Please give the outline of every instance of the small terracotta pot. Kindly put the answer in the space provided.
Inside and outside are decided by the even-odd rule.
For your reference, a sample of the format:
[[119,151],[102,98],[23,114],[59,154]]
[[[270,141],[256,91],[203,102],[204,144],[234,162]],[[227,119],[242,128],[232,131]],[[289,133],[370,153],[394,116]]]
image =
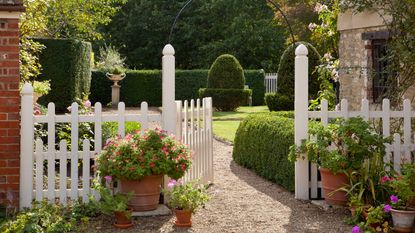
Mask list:
[[191,215],[192,217],[192,212],[189,210],[181,210],[175,209],[174,211],[176,215],[176,220],[175,225],[179,227],[190,227],[192,226]]
[[130,218],[128,218],[125,213],[126,212],[115,212],[115,217],[116,219],[114,225],[115,227],[123,229],[129,228],[133,226],[131,215],[132,211],[132,208],[128,208],[127,211],[129,212]]
[[344,191],[335,191],[337,190],[345,185],[349,182],[348,178],[344,173],[340,173],[334,174],[331,170],[323,168],[320,168],[322,187],[324,191],[324,197],[327,204],[334,205],[346,206],[347,202],[347,193]]

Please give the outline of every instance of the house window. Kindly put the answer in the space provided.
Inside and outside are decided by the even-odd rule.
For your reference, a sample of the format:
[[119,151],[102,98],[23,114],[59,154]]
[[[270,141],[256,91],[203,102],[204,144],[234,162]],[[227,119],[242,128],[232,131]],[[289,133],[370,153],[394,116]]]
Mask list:
[[385,99],[388,86],[391,85],[390,81],[391,73],[388,67],[388,62],[387,53],[388,47],[386,39],[376,39],[372,41],[372,48],[373,70],[373,101],[377,103],[381,102],[384,97]]

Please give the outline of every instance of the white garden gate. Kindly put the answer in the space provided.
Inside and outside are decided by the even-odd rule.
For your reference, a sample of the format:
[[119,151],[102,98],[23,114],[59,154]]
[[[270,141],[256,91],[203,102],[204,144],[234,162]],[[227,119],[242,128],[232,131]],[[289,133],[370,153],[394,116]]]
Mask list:
[[277,73],[266,73],[265,76],[264,84],[265,86],[265,93],[273,93],[277,92],[277,85],[278,77]]
[[[74,200],[81,197],[84,201],[88,201],[88,195],[95,194],[91,188],[91,180],[96,176],[91,168],[91,162],[102,149],[102,127],[104,122],[118,122],[118,135],[125,136],[125,123],[133,121],[141,123],[141,134],[149,127],[150,123],[157,124],[170,133],[174,134],[191,148],[194,156],[192,166],[183,178],[185,182],[198,179],[204,183],[213,182],[212,119],[212,98],[207,98],[182,102],[174,100],[175,80],[175,65],[174,50],[171,45],[166,45],[163,51],[163,110],[162,114],[149,114],[147,102],[141,102],[140,112],[131,114],[125,112],[125,104],[120,101],[116,114],[103,114],[101,103],[95,103],[93,114],[79,115],[79,107],[77,103],[73,103],[71,107],[71,113],[66,115],[55,115],[55,104],[49,102],[47,114],[38,116],[33,114],[33,89],[30,84],[24,84],[21,93],[22,98],[21,123],[21,158],[20,191],[20,207],[30,207],[32,200],[41,200],[46,198],[51,202],[59,202],[65,204],[68,199]],[[79,135],[79,124],[85,122],[94,123],[94,146],[91,150],[91,141],[83,140],[81,148],[78,148]],[[55,142],[56,123],[69,123],[71,127],[71,142],[69,151],[66,141]],[[35,123],[46,123],[48,137],[46,146],[40,139],[35,140],[34,127]],[[47,168],[43,167],[47,160]],[[168,182],[167,176],[164,184]],[[59,167],[56,171],[58,161]]]
[[[412,133],[411,119],[415,118],[415,113],[412,109],[410,100],[407,99],[403,101],[403,110],[391,110],[389,99],[384,99],[382,105],[382,110],[374,111],[370,110],[367,98],[362,100],[360,111],[348,111],[348,101],[343,99],[340,104],[340,110],[336,111],[328,111],[328,101],[322,100],[320,111],[308,111],[308,53],[307,48],[303,45],[299,45],[296,50],[295,67],[295,144],[300,145],[302,140],[308,138],[308,123],[309,119],[318,119],[326,126],[330,119],[355,117],[359,116],[366,120],[375,120],[382,123],[382,132],[384,136],[391,136],[391,119],[398,120],[403,120],[403,137],[397,133],[392,134],[394,139],[392,145],[386,144],[386,154],[383,160],[387,163],[392,163],[395,170],[400,172],[400,165],[402,160],[409,162],[415,162],[412,154],[415,150],[415,138]],[[308,159],[300,160],[295,163],[295,197],[303,200],[322,198],[318,194],[321,184],[318,178],[318,172],[317,167],[313,164],[309,164]]]

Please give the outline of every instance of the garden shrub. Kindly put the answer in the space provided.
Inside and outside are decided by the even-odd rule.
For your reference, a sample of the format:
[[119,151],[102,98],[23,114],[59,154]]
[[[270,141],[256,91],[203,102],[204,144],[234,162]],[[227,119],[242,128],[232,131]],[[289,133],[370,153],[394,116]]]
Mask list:
[[[161,70],[128,70],[126,78],[121,83],[121,101],[126,102],[127,106],[139,106],[141,101],[145,101],[149,103],[150,106],[161,106],[162,103]],[[207,82],[208,70],[176,70],[176,100],[187,100],[199,98],[199,89],[206,87]],[[105,105],[111,102],[111,88],[112,82],[107,79],[103,71],[92,71],[92,78],[89,98],[93,103],[100,102]],[[244,70],[246,83],[252,90],[253,105],[263,105],[264,102],[265,88],[264,84],[265,74],[263,70]],[[124,96],[128,96],[128,103],[123,98]],[[132,81],[126,81],[130,79],[139,79]],[[125,89],[127,84],[129,88]],[[152,98],[147,98],[148,95]],[[146,82],[143,81],[145,78]]]
[[55,204],[49,204],[47,200],[40,202],[34,202],[32,208],[24,211],[17,214],[16,218],[8,221],[0,225],[0,232],[7,233],[23,232],[38,233],[49,232],[53,233],[62,232],[89,232],[88,225],[90,218],[97,216],[100,212],[97,203],[94,199],[91,198],[87,204],[77,200],[66,206]]
[[212,104],[214,108],[215,108],[219,111],[233,111],[237,108],[242,105],[246,105],[249,101],[249,97],[252,95],[252,91],[249,89],[227,89],[205,88],[201,88],[199,91],[200,98],[211,97],[213,102]]
[[245,81],[244,73],[242,67],[237,59],[233,56],[229,54],[223,54],[218,57],[214,62],[211,67],[209,71],[208,76],[207,88],[230,89],[244,89]]
[[55,106],[57,112],[64,112],[68,106],[78,98],[82,98],[82,95],[89,93],[91,78],[91,55],[92,49],[90,43],[72,39],[36,39],[37,42],[44,44],[46,48],[42,52],[39,57],[40,64],[42,65],[42,74],[38,76],[38,81],[50,80],[51,90],[48,94],[39,99],[39,103],[46,105],[48,102],[54,102],[56,107]]
[[252,94],[252,91],[248,90],[244,90],[245,86],[245,79],[242,67],[234,56],[227,54],[225,54],[220,56],[215,60],[210,69],[208,74],[207,87],[199,90],[199,94],[200,98],[208,97],[212,97],[214,107],[219,111],[235,111],[238,107],[247,103],[249,98]]
[[278,86],[277,93],[284,95],[294,100],[294,83],[295,61],[295,49],[299,44],[303,44],[307,47],[308,51],[309,65],[309,99],[315,99],[320,88],[321,81],[318,78],[318,73],[314,71],[319,64],[320,66],[320,59],[321,57],[317,51],[310,43],[304,42],[296,42],[295,46],[291,45],[285,50],[281,58],[278,70]]
[[267,93],[265,96],[265,102],[268,107],[269,110],[272,111],[284,111],[293,110],[294,108],[294,103],[293,99],[292,99],[287,96],[277,93]]
[[280,185],[290,191],[294,191],[294,164],[288,161],[289,147],[294,144],[294,119],[285,116],[293,116],[292,112],[277,113],[263,113],[251,114],[241,122],[235,136],[233,154],[234,161],[238,164],[253,170],[259,175]]
[[252,91],[252,105],[255,106],[260,106],[264,104],[265,88],[264,79],[265,81],[265,74],[264,70],[244,70],[244,74],[246,82],[246,83]]

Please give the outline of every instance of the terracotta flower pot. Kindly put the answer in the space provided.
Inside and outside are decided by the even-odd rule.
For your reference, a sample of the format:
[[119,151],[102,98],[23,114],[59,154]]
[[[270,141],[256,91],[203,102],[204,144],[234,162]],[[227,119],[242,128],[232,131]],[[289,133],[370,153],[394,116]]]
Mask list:
[[121,193],[127,194],[133,191],[133,195],[131,199],[127,205],[135,211],[149,211],[154,210],[157,208],[159,201],[161,184],[162,180],[162,175],[155,175],[151,176],[147,176],[140,180],[121,180]]
[[339,191],[333,192],[336,190],[349,183],[348,178],[344,173],[340,173],[334,174],[331,170],[324,168],[320,168],[322,187],[324,191],[324,197],[327,204],[334,205],[346,206],[347,202],[347,193],[344,191]]
[[393,209],[392,207],[391,211],[392,219],[393,219],[394,231],[399,233],[402,232],[413,232],[414,223],[415,217],[415,210],[401,210]]
[[125,212],[115,212],[115,220],[116,218],[114,225],[115,227],[123,229],[132,227],[133,225],[131,216],[132,210],[131,208],[130,208],[126,210],[130,212],[129,215],[130,215],[129,218],[125,215]]
[[176,218],[175,225],[179,227],[191,227],[192,225],[191,219],[192,213],[190,210],[181,210],[175,209],[174,211],[176,215]]

